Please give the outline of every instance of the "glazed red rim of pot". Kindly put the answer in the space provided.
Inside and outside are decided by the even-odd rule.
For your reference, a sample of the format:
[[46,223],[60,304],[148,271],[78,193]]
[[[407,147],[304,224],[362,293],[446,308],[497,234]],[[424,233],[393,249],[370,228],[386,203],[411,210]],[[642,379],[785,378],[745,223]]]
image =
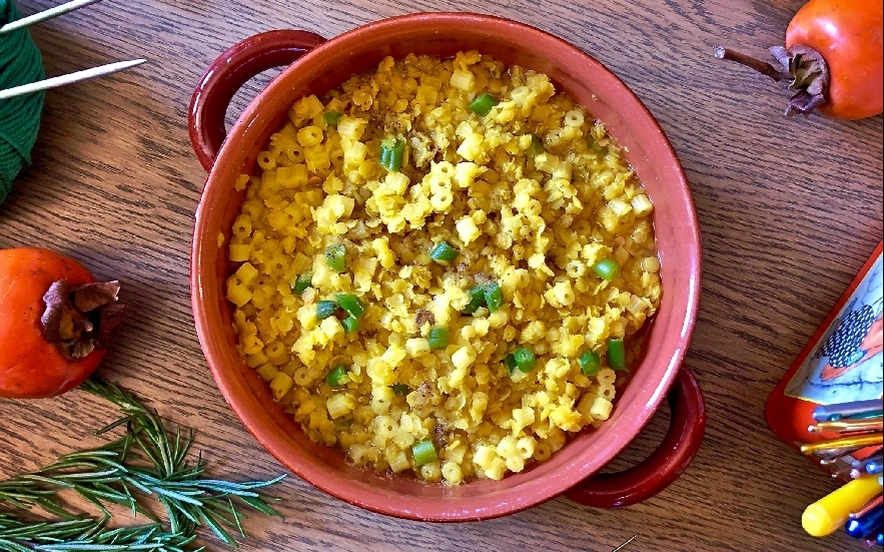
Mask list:
[[[677,478],[695,455],[703,436],[705,412],[702,394],[695,379],[682,364],[695,323],[700,292],[701,260],[698,224],[687,180],[673,149],[658,123],[636,96],[609,70],[578,48],[537,28],[495,17],[464,13],[423,13],[390,18],[360,27],[329,40],[305,31],[271,31],[248,38],[225,51],[205,73],[193,95],[189,114],[190,132],[195,151],[209,174],[196,214],[191,264],[192,301],[197,333],[211,371],[224,398],[259,443],[292,472],[327,493],[365,509],[402,518],[437,521],[479,520],[516,512],[564,493],[570,498],[596,507],[631,504],[654,494]],[[272,400],[266,385],[238,356],[230,306],[225,297],[225,278],[232,272],[224,246],[244,195],[233,188],[239,173],[253,171],[257,154],[283,122],[291,105],[306,94],[322,95],[351,76],[375,68],[384,56],[403,57],[409,53],[446,57],[465,50],[478,50],[510,66],[516,64],[548,74],[556,86],[590,110],[622,147],[655,205],[655,231],[660,256],[663,294],[659,310],[643,344],[645,353],[619,397],[610,419],[595,430],[578,433],[552,457],[498,481],[479,480],[457,486],[423,483],[413,478],[393,477],[349,465],[340,453],[310,441],[290,417]],[[669,433],[651,457],[629,470],[615,474],[596,474],[638,435],[668,393],[673,409]],[[247,107],[225,138],[224,113],[233,94],[249,78],[275,65],[289,65]]]

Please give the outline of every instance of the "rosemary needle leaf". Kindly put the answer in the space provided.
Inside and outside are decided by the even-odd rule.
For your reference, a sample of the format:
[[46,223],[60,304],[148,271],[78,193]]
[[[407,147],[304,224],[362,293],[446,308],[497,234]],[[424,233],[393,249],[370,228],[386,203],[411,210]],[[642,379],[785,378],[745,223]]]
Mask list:
[[252,498],[254,497],[239,497],[241,501],[248,505],[259,512],[269,516],[282,518],[284,516],[266,503],[264,499],[260,497]]
[[134,440],[136,444],[138,444],[141,450],[145,455],[158,469],[162,467],[162,463],[160,459],[154,454],[156,454],[144,441],[144,440],[139,437],[141,436],[135,435]]
[[88,461],[92,461],[97,458],[113,458],[118,455],[113,451],[95,450],[89,450],[87,451],[83,451],[66,454],[59,458],[55,465],[59,465],[66,462],[81,460]]
[[161,487],[157,487],[153,489],[157,494],[161,494],[173,499],[177,500],[197,506],[202,506],[202,503],[198,500],[193,498],[187,494],[172,491],[165,489]]
[[108,509],[104,506],[102,502],[88,493],[80,492],[79,494],[84,497],[84,499],[96,506],[106,518],[112,515]]
[[236,508],[232,500],[228,496],[228,502],[231,514],[233,515],[233,519],[238,530],[241,536],[245,538],[245,533],[241,523],[241,517]]
[[205,508],[204,513],[222,526],[226,526],[238,529],[240,535],[245,536],[241,530],[241,526],[238,522],[238,516],[234,510],[232,513],[228,510],[228,506],[224,504],[220,504],[206,509]]
[[[157,499],[164,507],[167,512],[170,528],[170,532],[175,533],[181,533],[189,531],[192,531],[192,526],[185,522],[177,510],[167,503],[167,499],[161,496]],[[195,525],[196,520],[193,520],[193,524]]]
[[202,521],[212,530],[221,541],[230,546],[237,547],[237,543],[225,529],[206,511],[202,511],[201,514]]
[[114,422],[104,427],[96,432],[97,435],[102,435],[118,427],[128,424],[133,418],[132,416],[128,416],[117,420]]
[[84,473],[68,473],[62,474],[56,477],[59,481],[70,481],[87,479],[91,481],[99,481],[102,479],[107,479],[107,476],[111,476],[117,474],[120,470],[120,468],[107,469],[107,470]]

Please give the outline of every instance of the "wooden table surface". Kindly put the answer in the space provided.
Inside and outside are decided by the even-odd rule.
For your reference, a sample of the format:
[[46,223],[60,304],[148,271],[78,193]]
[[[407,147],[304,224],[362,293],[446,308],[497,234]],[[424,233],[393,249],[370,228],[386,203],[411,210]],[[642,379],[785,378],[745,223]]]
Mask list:
[[[354,508],[291,476],[275,489],[285,520],[250,517],[242,550],[294,551],[321,550],[610,550],[637,534],[624,551],[851,551],[863,546],[840,531],[824,540],[808,537],[799,526],[803,507],[837,487],[832,480],[778,440],[767,428],[762,413],[766,398],[882,237],[882,117],[849,123],[819,116],[788,118],[781,114],[787,92],[771,81],[712,57],[712,48],[720,43],[763,57],[767,47],[781,42],[785,27],[804,0],[679,2],[656,0],[489,2],[373,0],[325,1],[108,0],[31,28],[50,76],[118,60],[145,56],[151,62],[125,73],[48,92],[33,165],[18,178],[8,199],[0,207],[0,247],[43,246],[63,251],[84,262],[97,276],[122,279],[130,307],[128,320],[98,373],[131,389],[166,416],[198,429],[196,443],[216,476],[236,479],[269,477],[282,472],[280,465],[257,445],[224,403],[205,364],[194,330],[190,304],[188,266],[193,215],[205,176],[189,145],[186,116],[192,89],[207,65],[228,46],[252,34],[276,28],[302,28],[330,37],[369,22],[402,13],[439,10],[483,11],[534,25],[573,43],[606,64],[635,91],[661,123],[681,158],[693,191],[703,236],[704,276],[700,312],[687,362],[700,381],[708,404],[708,426],[704,445],[688,470],[670,487],[645,503],[617,510],[594,510],[557,498],[518,514],[479,523],[437,524],[398,520]],[[102,443],[93,432],[116,416],[112,408],[79,390],[51,400],[0,402],[0,477],[35,468],[84,445]],[[645,457],[661,439],[669,419],[665,408],[612,467],[621,469]],[[228,115],[230,123],[273,73],[260,76],[238,93]],[[58,3],[50,0],[18,0],[19,10],[28,15]],[[203,540],[213,549],[224,549],[210,534]]]

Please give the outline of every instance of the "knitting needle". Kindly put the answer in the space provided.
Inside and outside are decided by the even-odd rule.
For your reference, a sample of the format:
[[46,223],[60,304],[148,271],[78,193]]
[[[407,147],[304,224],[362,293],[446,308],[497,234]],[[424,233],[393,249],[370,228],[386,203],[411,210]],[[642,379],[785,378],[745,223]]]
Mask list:
[[72,0],[64,4],[34,14],[3,25],[0,29],[0,35],[9,32],[62,15],[97,2],[101,0]]
[[863,506],[859,509],[855,511],[849,512],[849,519],[853,519],[860,518],[864,516],[874,509],[879,508],[884,504],[881,499],[884,499],[884,495],[880,495],[880,494],[870,500]]
[[819,422],[816,424],[808,426],[808,431],[812,433],[816,433],[828,431],[840,433],[855,432],[881,432],[884,427],[884,418],[880,417],[875,418],[859,419],[844,419]]
[[882,415],[882,404],[881,400],[872,399],[870,400],[817,406],[812,413],[813,419],[818,422],[838,420],[844,418],[853,418],[876,417]]
[[819,463],[824,466],[834,464],[843,458],[855,452],[858,449],[850,447],[852,448],[830,449],[826,449],[814,451],[815,455],[821,456]]
[[[871,456],[861,461],[852,463],[852,468],[858,471],[860,474],[867,473],[872,475],[876,475],[884,472],[884,456],[880,453]],[[853,476],[853,471],[851,471],[851,476]]]
[[820,450],[829,449],[858,448],[873,445],[878,445],[884,442],[884,436],[880,435],[871,434],[866,436],[846,437],[818,442],[811,444],[804,444],[800,446],[801,453],[806,454]]
[[612,552],[618,552],[635,539],[636,539],[638,535],[634,535],[634,536],[613,550]]
[[0,100],[6,99],[25,94],[57,87],[100,76],[108,75],[120,71],[134,67],[146,62],[146,59],[137,59],[133,60],[123,61],[108,64],[80,71],[14,87],[0,91]]

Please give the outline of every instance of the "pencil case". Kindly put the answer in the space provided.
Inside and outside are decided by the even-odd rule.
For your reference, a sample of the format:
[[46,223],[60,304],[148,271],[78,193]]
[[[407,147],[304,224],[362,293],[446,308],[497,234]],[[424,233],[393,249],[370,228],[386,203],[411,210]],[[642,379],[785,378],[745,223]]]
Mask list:
[[842,527],[849,536],[862,540],[867,546],[880,547],[884,539],[882,532],[882,439],[882,396],[884,372],[882,313],[882,242],[877,247],[806,345],[768,399],[765,412],[768,425],[775,434],[790,446],[797,449],[841,483],[841,487],[808,506],[802,514],[801,523],[807,533],[817,537],[825,536]]
[[[876,248],[768,398],[765,411],[766,421],[772,432],[794,449],[800,449],[802,445],[822,441],[824,437],[807,429],[814,423],[813,411],[820,406],[866,401],[881,401],[884,388],[884,358],[882,350],[882,242]],[[843,462],[821,465],[844,482],[848,479],[848,475],[838,476],[837,471],[854,459],[845,457]]]

